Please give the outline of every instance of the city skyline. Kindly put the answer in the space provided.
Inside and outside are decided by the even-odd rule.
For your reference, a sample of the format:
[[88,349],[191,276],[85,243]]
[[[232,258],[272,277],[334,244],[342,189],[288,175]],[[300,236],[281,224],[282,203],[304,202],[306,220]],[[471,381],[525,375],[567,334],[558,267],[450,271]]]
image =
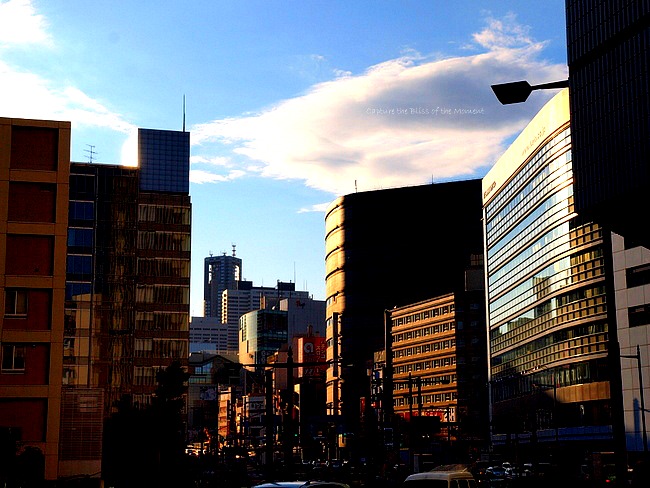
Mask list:
[[536,83],[566,78],[565,3],[557,0],[538,5],[522,1],[498,2],[364,2],[188,2],[141,3],[68,1],[64,4],[22,0],[0,1],[0,116],[72,121],[71,161],[133,164],[132,136],[138,127],[191,131],[190,193],[193,205],[191,316],[203,315],[203,259],[211,254],[231,253],[233,243],[243,261],[243,277],[259,286],[274,286],[277,280],[296,282],[296,289],[310,291],[318,301],[324,297],[324,209],[339,195],[362,191],[482,177],[553,93],[537,93],[524,105],[501,107],[488,87],[494,83],[523,79]]

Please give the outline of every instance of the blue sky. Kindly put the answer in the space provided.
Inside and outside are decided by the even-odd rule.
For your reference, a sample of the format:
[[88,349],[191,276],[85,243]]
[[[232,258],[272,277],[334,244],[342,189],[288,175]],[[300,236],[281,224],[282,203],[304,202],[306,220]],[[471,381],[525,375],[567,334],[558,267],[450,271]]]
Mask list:
[[535,84],[567,77],[564,0],[516,1],[349,0],[345,1],[237,0],[233,1],[95,0],[0,0],[0,116],[72,121],[72,161],[87,161],[91,145],[98,163],[134,164],[133,134],[137,127],[182,130],[184,96],[187,128],[191,133],[191,193],[193,208],[191,315],[202,315],[203,259],[210,254],[231,253],[233,243],[243,263],[243,276],[257,285],[274,286],[277,280],[296,282],[297,289],[310,291],[316,299],[325,300],[324,209],[338,196],[354,192],[482,177],[519,132],[554,93],[534,92],[526,104],[500,106],[491,91],[490,84],[525,79]]

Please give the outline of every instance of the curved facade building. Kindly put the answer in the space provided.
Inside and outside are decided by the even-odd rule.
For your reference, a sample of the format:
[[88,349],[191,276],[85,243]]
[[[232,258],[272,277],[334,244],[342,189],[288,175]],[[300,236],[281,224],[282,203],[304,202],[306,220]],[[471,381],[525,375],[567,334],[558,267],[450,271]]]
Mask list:
[[483,179],[484,219],[492,441],[495,447],[523,462],[527,456],[558,462],[558,453],[585,453],[579,447],[593,451],[612,450],[612,401],[610,397],[610,378],[615,377],[608,358],[611,328],[607,317],[605,244],[602,230],[597,224],[580,222],[574,210],[571,141],[569,125],[569,94],[566,88],[547,103]]
[[337,198],[330,206],[325,216],[326,278],[326,356],[331,365],[327,371],[327,414],[336,417],[340,433],[356,433],[361,426],[360,419],[370,405],[370,381],[368,370],[372,368],[374,353],[385,349],[386,339],[385,311],[465,289],[465,272],[474,256],[482,253],[481,194],[481,179],[354,193]]

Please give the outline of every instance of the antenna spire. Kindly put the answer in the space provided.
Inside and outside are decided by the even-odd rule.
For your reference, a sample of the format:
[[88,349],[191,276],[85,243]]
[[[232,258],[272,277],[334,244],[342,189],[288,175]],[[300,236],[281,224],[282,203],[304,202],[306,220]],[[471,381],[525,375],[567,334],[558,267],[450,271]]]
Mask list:
[[98,153],[94,150],[95,146],[93,146],[95,145],[85,144],[90,148],[83,151],[87,153],[89,159],[88,163],[93,163],[94,156],[98,155],[96,154]]
[[185,94],[183,96],[183,118],[182,131],[185,132],[185,125],[186,111]]

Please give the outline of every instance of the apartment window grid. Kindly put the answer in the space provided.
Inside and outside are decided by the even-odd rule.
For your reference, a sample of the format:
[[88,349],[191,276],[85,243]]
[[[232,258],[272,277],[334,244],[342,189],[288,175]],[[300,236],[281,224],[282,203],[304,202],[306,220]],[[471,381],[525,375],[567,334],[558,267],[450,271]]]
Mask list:
[[[450,373],[448,374],[438,374],[431,376],[429,375],[420,377],[421,385],[423,387],[448,386],[457,382],[457,375],[454,373]],[[408,390],[409,386],[407,382],[400,381],[394,385],[394,391],[399,391]]]
[[394,358],[397,359],[425,354],[438,351],[442,351],[455,348],[456,344],[455,339],[448,339],[444,340],[429,342],[422,344],[398,348],[394,342],[393,344]]

